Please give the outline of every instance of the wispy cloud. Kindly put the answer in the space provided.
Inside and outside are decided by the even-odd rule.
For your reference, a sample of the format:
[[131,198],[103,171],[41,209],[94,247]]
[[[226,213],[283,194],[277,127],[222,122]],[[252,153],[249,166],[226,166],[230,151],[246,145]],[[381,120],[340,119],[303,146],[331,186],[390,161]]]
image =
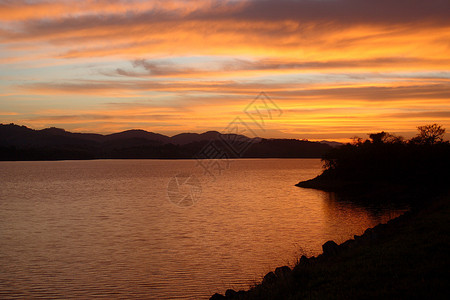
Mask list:
[[416,99],[423,100],[431,100],[440,99],[445,100],[450,98],[450,82],[439,84],[421,84],[413,83],[408,85],[386,84],[372,85],[344,84],[337,86],[308,87],[307,85],[297,85],[290,83],[261,83],[225,81],[177,81],[171,82],[133,81],[82,81],[67,83],[35,83],[22,86],[22,89],[36,93],[51,94],[73,94],[102,95],[120,92],[178,92],[186,91],[191,92],[213,93],[245,95],[249,96],[260,90],[265,90],[277,97],[279,101],[288,100],[326,100],[342,100],[347,99],[351,100],[372,101],[412,100]]
[[[204,54],[261,55],[266,56],[281,52],[285,55],[305,54],[305,49],[318,50],[327,54],[327,59],[334,57],[325,49],[357,50],[362,57],[363,50],[374,50],[373,46],[384,44],[376,50],[388,54],[406,49],[415,50],[410,54],[417,54],[432,45],[439,48],[447,46],[449,38],[447,34],[450,23],[447,16],[450,6],[446,1],[388,1],[366,2],[355,0],[325,1],[263,1],[200,1],[195,5],[185,1],[152,2],[146,5],[139,1],[87,1],[77,9],[73,2],[56,3],[44,2],[8,2],[3,5],[4,19],[0,38],[7,43],[48,43],[63,47],[59,57],[82,57],[112,55],[133,56],[140,53],[151,55],[200,53]],[[26,14],[34,8],[35,15]],[[421,50],[414,49],[420,42]],[[28,18],[22,18],[21,9]]]
[[371,71],[375,72],[381,70],[385,72],[394,71],[417,69],[447,70],[450,63],[450,59],[419,58],[407,57],[384,57],[382,58],[360,59],[349,59],[325,61],[311,61],[272,59],[260,59],[256,60],[240,59],[230,59],[226,61],[219,61],[211,63],[209,68],[201,68],[168,62],[167,61],[138,59],[131,62],[132,67],[128,68],[118,68],[113,71],[102,73],[108,76],[120,76],[150,78],[161,77],[179,77],[196,78],[213,77],[236,76],[260,76],[266,74],[281,74],[324,71],[331,72],[346,72]]

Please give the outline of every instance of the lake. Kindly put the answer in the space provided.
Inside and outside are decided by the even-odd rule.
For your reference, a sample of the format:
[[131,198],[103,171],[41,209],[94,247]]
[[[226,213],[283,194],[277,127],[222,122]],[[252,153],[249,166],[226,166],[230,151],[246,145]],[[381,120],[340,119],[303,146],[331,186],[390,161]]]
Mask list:
[[384,222],[404,212],[407,208],[379,207],[363,207],[349,201],[337,200],[333,193],[295,187],[298,181],[312,178],[321,172],[321,162],[317,159],[242,159],[231,161],[158,160],[113,160],[34,162],[0,162],[0,298],[137,298],[160,299],[207,299],[215,292],[224,293],[227,288],[246,289],[278,266],[287,265],[293,266],[301,255],[318,255],[321,251],[321,245],[330,239],[340,243],[379,223]]

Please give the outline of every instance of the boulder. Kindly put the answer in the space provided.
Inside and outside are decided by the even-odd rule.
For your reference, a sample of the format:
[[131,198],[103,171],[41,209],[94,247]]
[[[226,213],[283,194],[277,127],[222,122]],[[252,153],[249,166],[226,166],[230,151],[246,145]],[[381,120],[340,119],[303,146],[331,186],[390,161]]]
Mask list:
[[277,277],[274,273],[275,272],[270,272],[266,274],[263,279],[262,283],[263,285],[270,284],[274,283],[276,281]]
[[226,289],[225,296],[225,297],[229,298],[233,298],[237,296],[238,294],[237,292],[232,289],[228,289],[227,291]]
[[275,269],[275,275],[279,278],[288,278],[292,271],[289,266],[283,266]]
[[365,230],[363,234],[363,236],[368,236],[372,234],[373,230],[373,228],[369,228]]
[[304,255],[301,256],[301,257],[298,265],[303,266],[308,265],[309,263],[309,259]]
[[373,228],[369,228],[364,232],[363,237],[367,240],[372,241],[378,238],[378,232]]
[[211,296],[209,300],[222,300],[226,299],[226,297],[220,294],[216,293],[212,296]]
[[245,296],[246,292],[247,291],[241,290],[240,289],[237,293],[238,298],[239,297],[241,297]]
[[326,243],[322,245],[323,253],[324,255],[328,256],[337,254],[339,246],[333,241],[331,240],[332,241],[327,241]]

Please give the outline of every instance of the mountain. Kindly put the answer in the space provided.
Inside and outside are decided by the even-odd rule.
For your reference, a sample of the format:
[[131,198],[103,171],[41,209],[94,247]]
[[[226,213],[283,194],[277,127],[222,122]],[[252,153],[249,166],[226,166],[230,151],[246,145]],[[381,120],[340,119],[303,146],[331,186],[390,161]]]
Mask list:
[[[316,158],[320,157],[331,149],[331,146],[318,142],[313,142],[301,140],[291,139],[262,139],[261,141],[252,145],[245,154],[246,156],[253,157],[258,157],[262,158],[266,157],[291,158],[298,158],[300,153],[302,158]],[[322,155],[318,156],[319,152]]]
[[[331,150],[332,146],[322,143],[291,139],[272,139],[250,138],[242,135],[232,134],[225,134],[215,131],[210,131],[203,133],[183,133],[170,137],[161,134],[139,130],[130,130],[106,135],[87,133],[74,133],[54,127],[40,130],[34,130],[27,127],[13,124],[0,124],[0,160],[50,160],[79,159],[134,158],[138,159],[151,158],[204,158],[235,157],[274,158],[278,157],[319,158],[325,153]],[[210,152],[215,149],[220,152]]]
[[209,131],[201,134],[195,133],[182,133],[174,136],[170,138],[170,142],[174,144],[181,145],[190,144],[188,143],[203,141],[207,140],[208,141],[215,140],[219,139],[220,133],[216,131]]
[[0,124],[0,145],[5,146],[20,146],[37,147],[53,145],[59,145],[64,144],[68,145],[85,144],[90,144],[98,142],[104,137],[99,134],[71,133],[63,129],[55,128],[54,127],[41,130],[35,130],[22,126],[11,124],[6,125]]
[[170,139],[169,137],[161,134],[150,132],[148,132],[144,130],[137,130],[133,129],[135,130],[129,130],[117,133],[110,134],[105,136],[105,140],[112,141],[112,140],[131,139],[144,139],[158,142],[163,143],[168,143]]
[[343,143],[332,141],[323,140],[321,141],[320,142],[320,143],[329,145],[330,146],[334,148],[340,147],[340,146],[344,145]]

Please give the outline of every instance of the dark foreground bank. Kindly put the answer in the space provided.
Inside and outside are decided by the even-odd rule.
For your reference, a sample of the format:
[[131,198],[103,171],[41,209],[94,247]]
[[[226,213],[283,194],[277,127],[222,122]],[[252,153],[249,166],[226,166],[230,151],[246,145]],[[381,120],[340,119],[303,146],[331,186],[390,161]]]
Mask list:
[[426,204],[384,224],[366,230],[362,236],[358,236],[339,245],[330,240],[323,245],[323,253],[316,257],[302,257],[293,269],[281,267],[265,275],[261,283],[246,291],[227,290],[225,295],[215,294],[210,299],[446,299],[450,293],[450,221],[450,194],[447,193]]
[[332,241],[326,242],[323,246],[323,254],[309,258],[303,256],[292,270],[287,266],[278,268],[264,276],[262,282],[247,291],[226,291],[225,295],[215,294],[210,299],[447,299],[450,294],[450,193],[448,184],[450,180],[450,143],[442,140],[446,130],[436,124],[417,127],[419,131],[417,136],[407,141],[400,137],[383,132],[370,135],[370,140],[358,140],[354,143],[335,148],[323,156],[324,172],[315,178],[297,183],[299,187],[333,191],[355,201],[377,204],[382,202],[393,203],[403,202],[409,204],[411,211],[386,223],[366,230],[362,236],[356,236],[340,245]]

